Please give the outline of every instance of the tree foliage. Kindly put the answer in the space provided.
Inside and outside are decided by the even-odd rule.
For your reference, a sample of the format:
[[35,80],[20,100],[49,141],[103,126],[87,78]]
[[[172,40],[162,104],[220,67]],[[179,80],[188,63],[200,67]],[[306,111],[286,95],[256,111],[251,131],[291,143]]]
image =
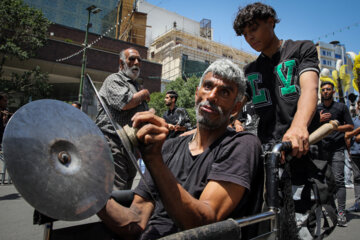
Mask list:
[[155,92],[151,94],[151,101],[149,102],[149,106],[155,109],[157,115],[162,117],[163,114],[167,109],[164,102],[165,95],[168,90],[174,90],[178,93],[178,97],[176,105],[179,107],[182,107],[186,109],[190,117],[191,122],[193,126],[196,124],[196,117],[194,105],[195,105],[195,94],[196,88],[199,83],[199,78],[194,76],[189,78],[185,82],[182,78],[178,78],[174,81],[172,81],[165,86],[165,91],[161,93],[159,92]]
[[3,77],[3,66],[7,58],[11,56],[21,60],[26,60],[34,56],[37,50],[45,44],[47,40],[47,30],[50,23],[43,15],[41,11],[30,7],[21,0],[1,0],[0,5],[0,90],[8,94],[9,102],[13,102],[15,98],[20,100],[20,106],[24,105],[30,100],[34,100],[50,96],[52,87],[48,82],[48,74],[40,72],[40,67],[36,67],[32,70],[26,71],[22,73],[13,73],[8,77]]
[[30,7],[25,4],[20,0],[0,0],[0,52],[2,56],[0,63],[0,74],[5,61],[10,55],[22,60],[28,59],[35,55],[36,51],[45,44],[47,39],[46,36],[48,27],[50,23],[43,15],[41,11]]
[[52,90],[52,86],[48,82],[48,77],[47,73],[43,73],[40,71],[40,67],[37,66],[36,68],[30,71],[23,72],[22,74],[14,73],[11,74],[11,78],[8,80],[4,80],[0,81],[0,89],[9,94],[9,100],[10,102],[15,95],[20,101],[20,106],[21,106],[32,100],[32,101],[44,98],[50,96]]

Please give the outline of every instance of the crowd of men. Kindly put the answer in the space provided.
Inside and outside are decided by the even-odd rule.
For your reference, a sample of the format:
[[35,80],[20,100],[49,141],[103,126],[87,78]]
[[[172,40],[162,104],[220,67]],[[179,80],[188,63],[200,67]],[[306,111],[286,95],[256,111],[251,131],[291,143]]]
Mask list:
[[[140,75],[141,59],[137,50],[132,48],[121,51],[119,72],[111,75],[105,81],[99,93],[112,112],[117,123],[122,126],[126,124],[138,128],[137,137],[140,142],[139,151],[146,166],[145,177],[134,190],[134,198],[130,207],[125,207],[111,198],[98,215],[113,232],[127,238],[154,239],[184,230],[234,217],[247,216],[262,211],[267,205],[262,202],[264,170],[262,154],[270,150],[277,142],[290,141],[293,148],[290,154],[289,168],[284,168],[298,192],[306,191],[300,186],[309,185],[309,166],[312,161],[309,140],[309,134],[321,125],[333,120],[339,120],[340,126],[317,146],[318,156],[330,166],[336,186],[337,207],[332,203],[338,226],[346,226],[344,167],[345,151],[350,150],[354,171],[356,202],[352,210],[359,211],[359,175],[360,145],[357,140],[360,130],[356,129],[345,104],[334,101],[335,88],[331,82],[320,83],[321,101],[318,105],[319,72],[317,50],[311,41],[280,40],[275,33],[275,27],[279,20],[273,7],[260,3],[254,3],[239,9],[233,25],[235,32],[244,38],[252,48],[260,53],[259,57],[242,70],[230,60],[220,59],[212,63],[203,74],[195,94],[196,124],[195,129],[188,131],[192,128],[186,110],[176,105],[178,96],[175,88],[167,92],[163,103],[169,108],[161,117],[148,110],[146,102],[150,100],[149,92],[138,85],[135,79]],[[129,189],[136,172],[123,153],[122,144],[116,136],[101,106],[96,122],[104,133],[111,147],[116,168],[115,186],[119,189]],[[312,205],[305,207],[303,201],[293,201],[301,219],[296,215],[296,236],[303,239],[319,236],[319,232],[315,233],[306,220],[313,209]],[[360,125],[358,116],[354,120],[356,127]]]
[[[119,61],[119,71],[106,78],[99,92],[116,123],[121,126],[128,125],[139,129],[136,134],[139,141],[139,153],[146,166],[145,177],[134,190],[134,198],[130,207],[125,207],[111,198],[98,215],[112,231],[125,239],[155,239],[184,230],[223,220],[232,217],[237,218],[258,213],[267,207],[262,198],[264,177],[263,153],[270,151],[275,144],[284,141],[291,142],[292,150],[287,159],[290,167],[284,169],[283,175],[288,175],[298,192],[304,191],[300,186],[308,185],[308,167],[311,162],[310,153],[309,134],[321,125],[337,119],[341,125],[317,146],[318,156],[330,166],[336,185],[336,204],[337,224],[343,227],[347,225],[345,204],[346,192],[344,177],[345,152],[349,151],[353,170],[356,201],[348,211],[360,211],[360,100],[357,115],[352,119],[347,106],[334,100],[335,86],[330,82],[323,82],[319,85],[319,64],[316,48],[311,41],[282,40],[275,35],[275,27],[279,20],[273,7],[260,3],[253,3],[239,9],[233,24],[236,34],[244,37],[247,43],[261,55],[242,70],[229,59],[218,59],[205,70],[195,93],[196,125],[193,131],[187,111],[176,104],[178,97],[176,89],[166,92],[164,102],[168,109],[161,117],[149,110],[147,103],[150,99],[150,93],[137,83],[141,68],[141,56],[135,48],[121,50]],[[115,169],[114,190],[125,190],[131,188],[136,171],[103,108],[99,104],[96,123],[103,133],[110,146],[114,161]],[[304,216],[314,209],[304,207],[302,201],[294,201],[295,209],[303,219],[296,219],[298,238],[308,239],[319,234],[312,231]],[[242,236],[245,240],[254,233],[244,231]],[[317,103],[320,85],[321,101]],[[80,104],[73,105],[81,109]]]

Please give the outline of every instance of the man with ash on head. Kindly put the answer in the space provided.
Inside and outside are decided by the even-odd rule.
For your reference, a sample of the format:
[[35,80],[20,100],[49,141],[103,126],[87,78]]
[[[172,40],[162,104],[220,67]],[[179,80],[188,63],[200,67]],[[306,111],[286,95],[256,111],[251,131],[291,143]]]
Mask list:
[[168,124],[169,127],[169,131],[168,138],[171,138],[179,136],[179,135],[188,130],[190,130],[191,126],[190,119],[186,110],[187,109],[181,108],[176,106],[176,102],[178,97],[178,95],[175,90],[170,90],[166,92],[165,100],[164,98],[165,104],[168,108],[168,110],[164,112],[163,117]]
[[345,215],[346,193],[344,174],[345,158],[344,150],[346,149],[345,136],[345,132],[353,130],[354,126],[348,107],[344,104],[333,100],[333,95],[335,91],[333,83],[329,82],[321,82],[321,98],[322,102],[318,105],[317,110],[320,115],[320,123],[323,124],[327,123],[331,120],[338,120],[340,124],[336,130],[322,140],[322,153],[323,159],[327,160],[331,166],[331,168],[335,178],[337,189],[336,193],[338,205],[338,226],[347,227],[346,213]]
[[[165,140],[168,133],[168,125],[165,120],[149,112],[137,113],[133,118],[133,127],[140,127],[136,135],[140,142],[140,150],[147,168],[145,177],[134,191],[135,195],[130,208],[126,208],[111,199],[98,214],[108,227],[122,237],[136,237],[140,235],[140,239],[156,239],[183,230],[223,220],[229,217],[238,217],[251,215],[260,210],[263,186],[263,167],[260,159],[261,149],[259,140],[253,134],[241,132],[238,133],[228,127],[230,115],[239,111],[243,104],[242,100],[245,90],[245,80],[241,70],[231,60],[221,59],[212,63],[204,73],[195,94],[195,98],[197,121],[197,128],[194,134]],[[150,191],[145,187],[144,180],[149,185]]]
[[[114,121],[121,126],[132,125],[132,121],[131,119],[135,113],[148,110],[147,102],[150,100],[150,92],[146,89],[139,90],[139,85],[136,80],[140,74],[141,58],[139,52],[133,48],[128,48],[120,52],[119,65],[119,72],[109,75],[105,80],[99,92],[100,95],[104,102],[107,106]],[[128,158],[124,151],[125,151],[119,138],[116,134],[115,130],[100,103],[98,106],[98,113],[96,119],[96,124],[103,132],[110,146],[114,160],[115,170],[115,175],[114,188],[120,190],[131,188],[136,173],[136,169]]]

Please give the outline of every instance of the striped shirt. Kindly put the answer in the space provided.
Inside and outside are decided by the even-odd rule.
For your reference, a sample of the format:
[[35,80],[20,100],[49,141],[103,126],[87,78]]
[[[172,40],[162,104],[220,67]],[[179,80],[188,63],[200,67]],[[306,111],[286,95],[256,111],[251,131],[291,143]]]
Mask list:
[[[105,80],[99,92],[99,94],[104,102],[106,104],[113,119],[113,120],[121,126],[127,125],[132,126],[132,122],[131,119],[135,113],[148,110],[147,103],[144,101],[139,105],[134,108],[126,110],[121,109],[128,104],[131,100],[134,94],[139,91],[139,84],[135,81],[126,76],[123,72],[119,71],[120,72],[109,75]],[[98,113],[96,117],[96,123],[99,128],[105,133],[115,134],[115,130],[107,116],[103,108],[99,102],[98,105]]]

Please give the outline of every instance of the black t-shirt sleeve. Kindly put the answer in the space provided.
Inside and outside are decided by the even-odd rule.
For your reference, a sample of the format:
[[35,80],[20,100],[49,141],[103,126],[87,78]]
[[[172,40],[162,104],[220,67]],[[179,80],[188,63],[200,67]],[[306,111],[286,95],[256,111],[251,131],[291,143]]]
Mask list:
[[318,64],[319,64],[318,55],[315,45],[310,41],[304,41],[300,49],[300,54],[299,73],[299,77],[303,72],[310,71],[314,71],[318,73],[319,73],[319,69]]
[[208,180],[225,181],[234,183],[242,186],[250,190],[250,184],[254,174],[256,165],[260,161],[261,149],[260,142],[256,136],[250,134],[240,137],[233,138],[228,144],[223,146],[222,152],[217,158],[212,165],[212,168],[208,177]]
[[[134,193],[148,200],[152,200],[151,194],[149,192],[150,189],[151,193],[156,193],[156,188],[149,172],[146,170],[144,175],[144,179],[142,177],[138,185],[134,190]],[[149,187],[149,191],[147,188],[144,182],[145,181],[147,185]]]
[[[134,193],[139,195],[148,200],[152,200],[152,199],[151,195],[157,199],[158,197],[157,192],[158,194],[157,188],[147,168],[144,175],[144,179],[141,179],[137,187],[134,189]],[[163,145],[162,150],[162,157],[166,164],[169,159],[171,159],[172,155],[173,155],[176,148],[176,146],[180,144],[179,141],[180,139],[185,140],[185,138],[190,138],[193,136],[191,135],[181,138],[179,137],[171,139],[166,140]],[[145,186],[148,185],[149,189]],[[150,189],[151,193],[150,195],[149,191]],[[146,184],[145,185],[144,180],[146,183]]]

